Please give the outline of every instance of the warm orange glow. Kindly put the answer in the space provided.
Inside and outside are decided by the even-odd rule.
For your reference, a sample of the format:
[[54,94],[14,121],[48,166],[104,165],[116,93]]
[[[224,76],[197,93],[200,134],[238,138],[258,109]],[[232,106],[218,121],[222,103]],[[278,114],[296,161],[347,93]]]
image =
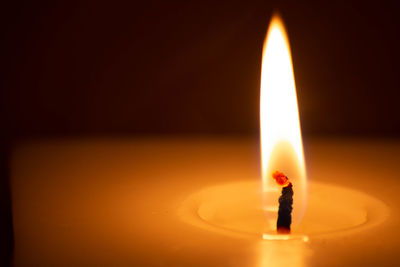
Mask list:
[[306,207],[307,183],[298,109],[292,62],[288,38],[281,18],[275,14],[271,20],[263,48],[261,78],[260,107],[260,125],[262,160],[262,179],[264,206],[271,229],[274,229],[276,222],[276,211],[278,207],[278,200],[281,188],[272,178],[272,173],[276,170],[282,171],[290,180],[293,185],[294,195],[293,212],[292,216],[294,226],[299,223],[304,213]]

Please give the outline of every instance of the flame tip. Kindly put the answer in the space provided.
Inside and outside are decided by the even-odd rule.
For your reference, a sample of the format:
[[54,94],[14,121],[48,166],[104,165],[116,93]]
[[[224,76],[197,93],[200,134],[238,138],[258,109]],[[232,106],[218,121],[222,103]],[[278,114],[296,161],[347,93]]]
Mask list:
[[282,19],[282,13],[278,10],[280,9],[275,8],[274,10],[273,8],[272,15],[271,17],[274,18],[278,18]]

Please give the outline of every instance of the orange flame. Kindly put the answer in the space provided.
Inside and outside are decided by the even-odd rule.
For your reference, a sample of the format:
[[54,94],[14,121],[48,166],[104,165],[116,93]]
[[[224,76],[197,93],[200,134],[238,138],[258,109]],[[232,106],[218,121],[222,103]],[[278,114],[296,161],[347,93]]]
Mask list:
[[294,195],[293,212],[292,216],[293,220],[293,226],[299,224],[305,211],[307,199],[307,183],[298,109],[292,62],[288,38],[282,21],[279,15],[274,14],[271,20],[263,48],[261,78],[260,103],[260,127],[261,143],[262,179],[264,209],[267,215],[267,219],[270,224],[270,229],[275,229],[278,206],[278,200],[281,188],[277,185],[272,177],[273,171],[278,170],[283,172],[290,180],[293,185]]

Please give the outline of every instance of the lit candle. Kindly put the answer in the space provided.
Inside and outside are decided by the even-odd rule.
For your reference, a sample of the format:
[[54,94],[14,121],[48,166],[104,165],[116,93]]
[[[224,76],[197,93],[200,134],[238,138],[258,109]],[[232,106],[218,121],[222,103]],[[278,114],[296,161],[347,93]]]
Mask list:
[[[380,264],[393,265],[396,261],[394,254],[400,247],[396,237],[400,224],[395,212],[400,198],[395,192],[400,190],[400,182],[396,180],[400,143],[352,143],[318,140],[309,143],[310,176],[319,182],[311,182],[308,195],[304,160],[290,52],[283,26],[278,18],[274,17],[264,46],[261,97],[262,182],[260,187],[257,158],[254,152],[259,144],[251,140],[231,139],[166,139],[41,141],[23,144],[14,150],[12,165],[12,194],[16,265],[94,265],[180,266],[303,266],[308,264],[320,266]],[[274,169],[282,170],[290,177],[294,187],[294,226],[292,235],[276,235],[275,228],[279,191],[270,176]]]

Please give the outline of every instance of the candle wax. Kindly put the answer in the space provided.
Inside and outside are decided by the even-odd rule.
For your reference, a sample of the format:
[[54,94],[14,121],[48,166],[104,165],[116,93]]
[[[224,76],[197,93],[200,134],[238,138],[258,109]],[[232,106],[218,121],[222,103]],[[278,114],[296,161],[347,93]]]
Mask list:
[[398,212],[400,181],[398,169],[400,154],[400,142],[376,140],[305,140],[305,150],[309,180],[313,183],[331,184],[360,191],[385,203],[389,212],[388,217],[378,225],[363,231],[354,230],[344,236],[340,232],[326,236],[310,236],[308,243],[301,240],[264,240],[258,236],[248,237],[219,233],[214,226],[204,221],[204,227],[198,227],[183,220],[179,213],[183,203],[196,192],[218,185],[246,181],[252,183],[259,178],[259,145],[257,140],[233,138],[209,139],[100,139],[54,140],[20,143],[13,151],[11,171],[12,202],[15,244],[14,265],[33,265],[48,266],[57,264],[76,265],[192,266],[395,266],[400,264],[399,251],[400,222]]

